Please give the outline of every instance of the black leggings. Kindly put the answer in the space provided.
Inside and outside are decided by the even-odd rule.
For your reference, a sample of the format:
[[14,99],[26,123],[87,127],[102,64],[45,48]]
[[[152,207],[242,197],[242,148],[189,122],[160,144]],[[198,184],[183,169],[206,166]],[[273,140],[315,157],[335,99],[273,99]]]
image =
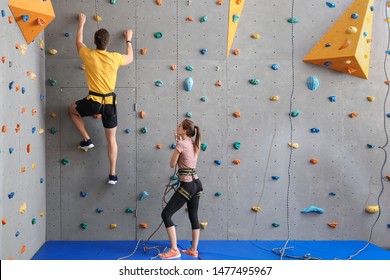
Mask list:
[[191,224],[192,230],[199,229],[200,227],[198,216],[198,212],[199,202],[200,198],[199,193],[203,191],[201,180],[197,179],[190,182],[181,182],[179,186],[185,189],[191,196],[191,200],[187,200],[183,195],[178,192],[175,192],[163,210],[161,216],[163,220],[164,224],[166,228],[173,226],[175,226],[171,218],[183,205],[187,202],[188,213],[190,222]]

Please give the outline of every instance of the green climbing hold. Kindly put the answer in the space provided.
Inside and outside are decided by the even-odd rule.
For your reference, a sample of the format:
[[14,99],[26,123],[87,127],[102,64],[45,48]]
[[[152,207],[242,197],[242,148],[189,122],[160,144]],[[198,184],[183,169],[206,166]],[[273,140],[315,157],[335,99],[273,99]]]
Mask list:
[[280,225],[280,223],[275,222],[271,224],[273,225],[271,226],[275,227],[279,227]]
[[164,83],[160,80],[157,80],[156,82],[155,80],[155,84],[157,87],[161,87],[163,84]]
[[187,112],[186,115],[187,118],[192,118],[192,113],[191,112]]
[[66,158],[63,158],[61,161],[61,163],[65,166],[69,164],[70,164],[70,160]]
[[80,227],[84,229],[84,231],[87,227],[87,224],[86,223],[82,223],[81,225],[80,223]]
[[124,211],[127,213],[132,213],[135,211],[131,208],[128,208]]
[[221,196],[223,194],[220,192],[216,192],[214,195],[217,197]]
[[156,32],[155,34],[154,32],[154,37],[157,39],[163,38],[161,37],[163,36],[161,32]]
[[295,24],[295,23],[299,23],[301,21],[297,18],[289,18],[287,21],[290,23]]
[[241,143],[238,141],[237,141],[233,143],[233,147],[238,150],[240,147]]
[[140,132],[141,130],[141,133],[145,134],[145,133],[149,132],[148,131],[147,127],[141,127]]
[[35,225],[36,223],[36,218],[33,218],[32,221],[32,225]]
[[207,148],[207,144],[206,143],[202,143],[201,146],[202,151],[205,151]]
[[260,81],[259,79],[252,78],[254,79],[250,79],[249,82],[250,83],[253,85],[257,85],[261,82]]
[[193,71],[193,66],[189,65],[184,68],[188,71]]
[[207,97],[205,96],[203,96],[199,99],[204,102],[207,100]]
[[50,133],[53,135],[57,133],[58,132],[57,128],[53,127],[50,129]]
[[240,15],[233,15],[232,21],[235,23],[239,21],[240,17]]
[[300,112],[298,111],[292,111],[291,114],[292,117],[296,117],[300,115]]
[[49,79],[49,83],[52,84],[50,85],[54,87],[57,83],[57,81],[53,79]]
[[207,21],[208,17],[207,16],[203,16],[200,20],[201,23],[203,23]]

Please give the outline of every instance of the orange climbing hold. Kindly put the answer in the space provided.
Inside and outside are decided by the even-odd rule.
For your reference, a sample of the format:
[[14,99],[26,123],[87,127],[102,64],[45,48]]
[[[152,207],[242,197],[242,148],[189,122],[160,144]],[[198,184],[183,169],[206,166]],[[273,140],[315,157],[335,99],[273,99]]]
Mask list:
[[358,113],[356,112],[351,112],[349,115],[350,118],[356,118],[358,115]]
[[218,5],[222,5],[225,3],[221,0],[219,0],[215,3]]
[[141,223],[139,226],[142,228],[147,229],[148,228],[148,224],[146,223]]
[[22,114],[25,113],[26,110],[24,106],[23,108],[22,106],[21,111]]
[[36,109],[32,109],[32,116],[35,116],[37,112],[37,110]]
[[162,6],[163,0],[156,0],[156,4],[160,6]]
[[6,61],[6,57],[3,56],[1,59],[2,63],[4,64]]
[[146,117],[146,112],[145,111],[141,111],[139,114],[139,116],[143,119],[147,118]]
[[233,52],[234,56],[235,54],[236,56],[240,54],[240,49],[235,49]]
[[161,149],[162,148],[162,144],[157,144],[156,147],[157,149]]
[[15,89],[17,93],[20,89],[20,86],[18,85],[17,86],[16,84]]
[[241,163],[242,162],[238,159],[236,159],[232,161],[233,163],[237,165]]
[[2,133],[6,133],[7,129],[7,127],[8,126],[4,125],[2,127]]
[[331,222],[327,224],[329,227],[334,228],[338,227],[338,223],[336,222]]
[[5,225],[7,222],[5,218],[4,218],[0,221],[2,221],[2,225]]
[[219,79],[215,84],[215,86],[221,87],[222,85],[222,83]]
[[318,159],[314,158],[312,158],[311,160],[310,158],[310,163],[314,165],[318,163]]
[[30,153],[31,151],[31,144],[28,144],[27,147],[27,153]]
[[15,19],[11,16],[8,16],[8,20],[9,24],[12,24],[14,20]]
[[17,134],[20,130],[20,124],[17,124],[15,130]]
[[189,22],[193,22],[194,21],[192,17],[187,17],[185,20]]
[[171,64],[171,70],[174,71],[177,69],[177,65],[173,64],[172,66]]
[[26,245],[23,245],[20,252],[21,252],[22,255],[26,250]]
[[24,173],[26,171],[25,167],[21,167],[21,173]]
[[233,113],[233,115],[235,118],[239,118],[241,115],[239,111],[237,111]]
[[145,55],[147,52],[147,48],[142,48],[140,52],[142,54],[140,55]]

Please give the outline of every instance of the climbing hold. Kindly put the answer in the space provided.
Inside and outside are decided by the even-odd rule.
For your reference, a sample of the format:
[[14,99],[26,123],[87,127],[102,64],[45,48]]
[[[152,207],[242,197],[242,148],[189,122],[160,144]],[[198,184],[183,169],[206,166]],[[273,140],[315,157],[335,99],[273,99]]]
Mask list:
[[49,83],[52,84],[50,85],[54,87],[57,83],[57,81],[53,79],[49,78]]
[[111,229],[115,229],[117,226],[117,224],[110,224],[109,228]]
[[224,2],[221,0],[219,0],[215,3],[218,5],[223,5]]
[[232,20],[234,23],[238,22],[240,18],[240,15],[233,15]]
[[329,96],[328,98],[330,102],[336,102],[337,97],[335,96]]
[[370,149],[375,147],[375,145],[371,144],[367,144],[367,147],[370,148]]
[[296,117],[300,115],[300,113],[297,109],[296,111],[293,111],[289,114],[293,117]]
[[14,81],[11,81],[9,84],[9,90],[12,90],[13,88]]
[[170,67],[172,71],[175,71],[177,69],[177,65],[173,64],[174,65],[170,65],[172,66]]
[[14,150],[14,148],[10,147],[9,149],[9,153],[12,154]]
[[8,126],[4,125],[2,127],[2,133],[6,133],[7,129],[7,127]]
[[55,117],[56,119],[57,115],[55,112],[51,112],[53,113],[50,113],[50,117],[54,119]]
[[238,159],[236,159],[231,162],[236,165],[237,165],[241,163],[242,162]]
[[251,38],[255,39],[259,39],[260,38],[260,34],[253,34],[252,33]]
[[370,214],[376,213],[379,212],[380,208],[379,209],[379,205],[369,205],[371,206],[367,206],[365,209],[366,212]]
[[315,76],[312,76],[308,77],[306,82],[308,89],[313,91],[317,89],[319,86],[319,81],[317,77]]
[[213,195],[217,197],[218,197],[222,195],[222,193],[221,192],[217,192]]
[[32,109],[32,116],[36,115],[37,111],[36,109]]
[[280,176],[275,176],[275,175],[271,177],[273,181],[274,179],[275,181],[280,179]]
[[310,158],[310,163],[313,164],[313,165],[318,164],[318,159],[314,158],[312,158],[311,160]]
[[145,119],[146,117],[146,112],[145,111],[141,111],[139,114],[140,118]]
[[[346,39],[348,40],[345,40],[343,44],[340,46],[338,50],[341,50],[346,48],[350,46],[352,42],[350,39]],[[346,63],[349,64],[351,63]]]
[[54,135],[54,134],[58,132],[57,128],[54,127],[50,129],[50,133]]
[[161,149],[162,148],[162,144],[157,144],[156,147],[157,149]]
[[290,23],[295,24],[295,23],[299,23],[301,21],[297,18],[289,18],[287,21]]
[[30,17],[29,15],[22,15],[22,21],[24,22],[28,22],[28,21]]
[[274,96],[269,99],[272,101],[278,101],[279,100],[279,96]]
[[234,50],[233,52],[234,56],[235,54],[236,56],[240,54],[240,48],[239,50],[238,48]]
[[220,160],[214,160],[214,163],[218,165],[221,165],[222,163],[222,161]]
[[279,64],[272,64],[271,68],[276,71],[277,70],[279,70]]
[[255,85],[257,85],[261,82],[257,79],[253,78],[254,79],[250,79],[249,82],[250,84]]
[[328,225],[328,226],[332,228],[334,228],[338,227],[338,223],[336,222],[331,222],[326,224]]
[[24,87],[21,88],[21,93],[24,94],[25,94],[26,90],[26,88]]
[[326,43],[325,46],[326,47],[331,47],[331,44],[330,43]]
[[367,99],[369,102],[373,102],[375,99],[375,97],[373,96],[368,96]]
[[161,80],[157,80],[156,82],[155,80],[155,85],[158,87],[162,87],[163,83]]
[[33,218],[32,221],[32,225],[35,225],[36,223],[36,218]]
[[47,52],[52,55],[56,55],[58,53],[56,49],[51,49]]
[[8,198],[11,199],[14,197],[15,193],[16,192],[12,192],[8,194]]
[[356,118],[358,115],[358,113],[356,112],[351,112],[349,115],[350,118]]
[[204,48],[200,51],[202,55],[205,55],[207,53],[207,49],[205,48]]
[[64,35],[66,36],[64,37],[68,37],[68,38],[72,35],[68,32],[67,31]]
[[184,68],[188,71],[193,71],[193,66],[189,65]]
[[330,8],[335,8],[336,6],[336,4],[332,2],[326,2],[326,5]]
[[323,65],[327,67],[331,66],[332,64],[332,62],[327,61],[329,62],[324,62],[324,64]]
[[84,191],[80,191],[80,196],[82,197],[86,197],[87,196],[87,192]]
[[4,64],[6,61],[6,57],[4,55],[1,59],[2,63]]
[[336,196],[336,192],[331,192],[327,195],[333,196]]
[[40,128],[38,132],[39,134],[43,134],[44,133],[44,129],[42,128]]
[[3,226],[4,225],[7,223],[6,218],[3,218],[1,221]]
[[26,149],[28,154],[29,153],[31,152],[31,144],[28,144]]
[[310,206],[306,208],[300,211],[300,212],[304,214],[309,213],[314,213],[323,214],[325,211],[321,208],[314,206]]
[[201,146],[202,151],[206,151],[207,148],[207,144],[206,143],[202,143]]
[[207,97],[205,96],[203,96],[199,99],[203,102],[207,101]]
[[351,14],[351,18],[354,19],[358,19],[359,17],[360,16],[356,13],[352,13],[354,14]]
[[259,206],[255,206],[251,207],[251,210],[255,212],[260,212],[261,211],[261,207]]
[[131,208],[126,208],[125,212],[128,213],[132,213],[135,211]]
[[144,229],[147,229],[148,228],[148,224],[146,223],[140,223],[139,226]]
[[172,143],[174,144],[171,144],[171,149],[175,149],[176,148],[176,144]]
[[185,20],[189,22],[193,22],[194,21],[192,17],[187,17]]
[[63,158],[61,161],[62,165],[64,165],[65,166],[70,164],[70,160],[66,158]]
[[96,211],[96,212],[100,214],[101,213],[105,211],[101,208],[97,208]]
[[82,223],[81,222],[80,227],[85,230],[87,228],[87,224],[86,223]]
[[129,128],[128,128],[123,131],[127,134],[131,133],[131,129]]
[[201,222],[200,225],[201,229],[205,229],[207,227],[208,223],[209,222]]
[[192,113],[190,112],[188,112],[184,115],[188,118],[192,118]]
[[141,201],[145,199],[149,196],[148,192],[144,191],[139,195],[139,200]]
[[157,39],[159,39],[163,37],[163,34],[160,32],[156,32],[155,34],[154,32],[154,37]]
[[94,14],[94,20],[98,22],[102,20],[102,18],[96,14],[95,16]]
[[156,4],[160,6],[162,6],[163,0],[156,0]]
[[81,64],[79,67],[80,70],[85,70],[86,68],[84,64]]
[[280,223],[274,222],[272,224],[273,227],[279,227],[280,225]]
[[146,55],[147,51],[147,48],[142,48],[140,51],[141,55]]
[[1,14],[3,18],[4,17],[6,16],[5,10],[1,10]]
[[12,24],[14,20],[12,16],[8,16],[8,20],[9,24]]
[[241,144],[239,141],[237,141],[233,143],[233,147],[238,150],[240,148]]
[[21,127],[20,124],[17,124],[15,130],[17,134],[19,132]]
[[189,77],[185,79],[184,83],[184,87],[185,91],[189,92],[190,91],[192,90],[193,84],[193,79],[190,77]]
[[320,129],[316,128],[312,128],[310,129],[311,133],[319,133],[320,131]]
[[20,214],[25,214],[27,207],[26,203],[25,202],[20,206],[19,211]]
[[202,18],[201,16],[200,22],[203,23],[207,21],[208,17],[207,16],[203,16]]
[[295,149],[299,148],[299,144],[297,143],[290,143],[292,142],[288,143],[289,146]]
[[141,127],[140,132],[144,134],[146,134],[148,131],[147,127]]
[[215,86],[221,87],[222,85],[222,84],[221,80],[218,80],[215,84]]
[[358,29],[354,26],[349,26],[345,32],[348,34],[353,34],[357,33]]
[[239,111],[237,111],[233,113],[233,115],[235,118],[239,118],[241,115]]

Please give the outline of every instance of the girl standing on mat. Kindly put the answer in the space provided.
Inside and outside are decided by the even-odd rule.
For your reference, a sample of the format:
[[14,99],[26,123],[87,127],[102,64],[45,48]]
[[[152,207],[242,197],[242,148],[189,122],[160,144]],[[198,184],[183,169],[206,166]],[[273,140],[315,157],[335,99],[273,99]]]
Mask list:
[[[196,173],[196,165],[200,149],[201,135],[199,128],[191,120],[185,119],[179,124],[175,138],[177,142],[176,146],[170,161],[171,169],[178,165],[178,172],[180,183],[178,188],[169,201],[163,210],[161,215],[169,238],[171,248],[167,252],[159,254],[159,257],[163,259],[175,259],[181,256],[177,246],[177,240],[175,226],[171,217],[187,202],[188,214],[192,229],[192,246],[187,250],[182,250],[182,253],[198,258],[198,253],[197,248],[199,240],[200,230],[200,226],[198,216],[198,209],[200,197],[203,191],[202,184]],[[191,138],[195,136],[195,141]]]

